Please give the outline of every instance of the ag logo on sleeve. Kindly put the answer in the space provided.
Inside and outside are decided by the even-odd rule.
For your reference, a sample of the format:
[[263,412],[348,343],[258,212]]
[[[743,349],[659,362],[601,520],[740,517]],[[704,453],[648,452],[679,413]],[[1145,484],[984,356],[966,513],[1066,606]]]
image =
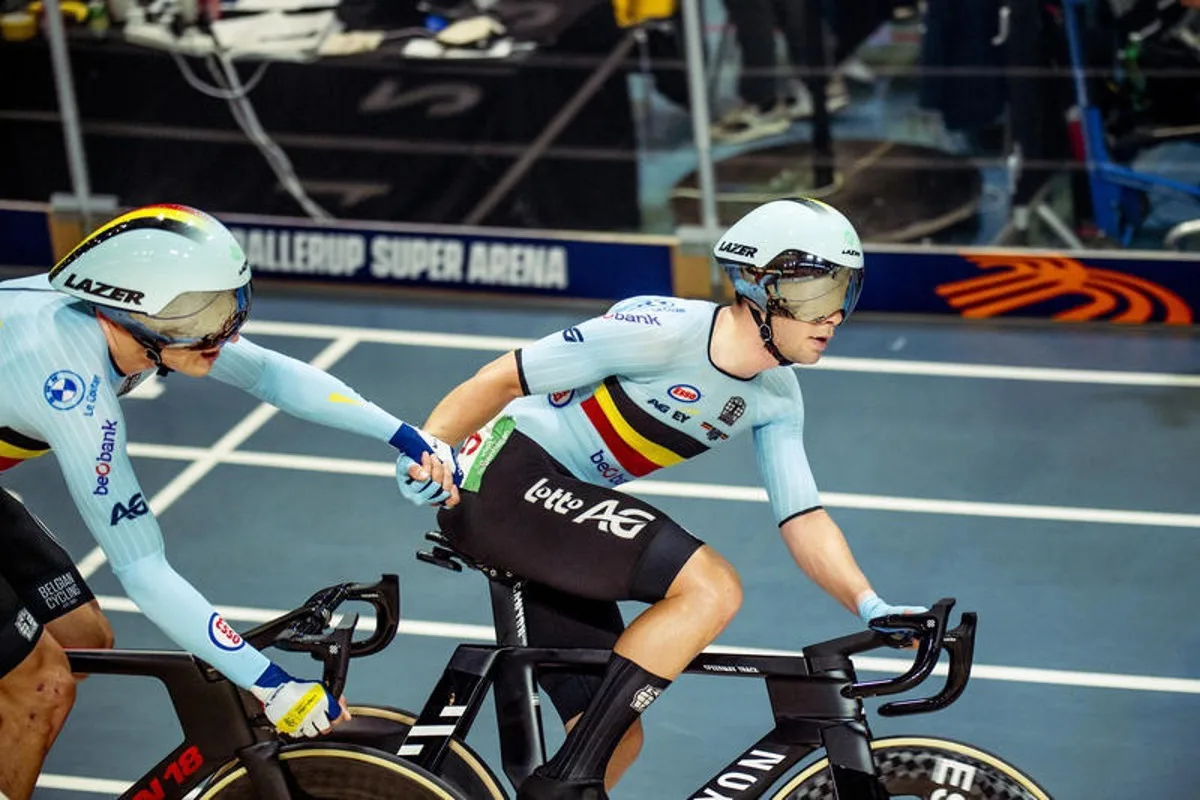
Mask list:
[[114,505],[111,512],[111,520],[110,525],[115,526],[124,519],[134,519],[144,515],[149,512],[148,504],[141,493],[137,493],[125,504],[119,502]]

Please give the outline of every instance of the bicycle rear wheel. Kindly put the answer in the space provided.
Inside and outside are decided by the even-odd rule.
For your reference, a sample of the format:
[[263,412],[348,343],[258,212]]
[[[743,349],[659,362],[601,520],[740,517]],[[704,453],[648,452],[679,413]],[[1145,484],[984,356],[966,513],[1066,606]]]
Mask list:
[[[351,745],[327,744],[298,744],[284,749],[279,756],[293,800],[463,800],[447,784],[425,771],[394,756]],[[204,789],[198,800],[256,800],[256,794],[250,778],[244,766],[234,765]]]
[[[896,737],[873,740],[871,745],[878,773],[890,797],[932,800],[1051,800],[1050,795],[1027,775],[995,756],[972,746],[950,740],[926,737]],[[789,779],[771,796],[772,800],[833,800],[835,795],[828,759],[823,757]]]

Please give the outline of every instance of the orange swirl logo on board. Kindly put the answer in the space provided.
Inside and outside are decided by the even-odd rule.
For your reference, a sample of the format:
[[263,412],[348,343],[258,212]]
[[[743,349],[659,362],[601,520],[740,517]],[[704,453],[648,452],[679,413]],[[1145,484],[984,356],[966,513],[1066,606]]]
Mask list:
[[966,318],[984,318],[998,316],[1018,309],[1061,298],[1078,298],[1074,307],[1052,314],[1053,319],[1065,321],[1105,320],[1124,323],[1164,322],[1174,324],[1190,324],[1193,320],[1192,311],[1183,299],[1170,290],[1145,279],[1110,270],[1087,266],[1072,258],[1058,256],[976,255],[965,256],[983,270],[994,270],[991,274],[938,285],[936,292]]

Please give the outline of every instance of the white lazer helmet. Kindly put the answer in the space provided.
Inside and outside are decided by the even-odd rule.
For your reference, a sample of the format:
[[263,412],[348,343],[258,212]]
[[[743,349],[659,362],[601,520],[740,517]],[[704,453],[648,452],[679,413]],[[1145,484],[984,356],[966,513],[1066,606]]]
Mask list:
[[714,247],[714,256],[729,276],[738,295],[746,298],[770,317],[774,314],[808,322],[821,322],[840,310],[847,319],[854,309],[862,289],[864,274],[862,245],[853,225],[837,210],[823,202],[806,198],[796,198],[768,202],[750,211],[727,230]]
[[251,271],[244,252],[227,228],[206,213],[183,205],[153,205],[130,211],[92,232],[48,273],[53,287],[92,304],[106,317],[132,334],[156,358],[162,347],[213,348],[233,337],[247,318],[251,302]]

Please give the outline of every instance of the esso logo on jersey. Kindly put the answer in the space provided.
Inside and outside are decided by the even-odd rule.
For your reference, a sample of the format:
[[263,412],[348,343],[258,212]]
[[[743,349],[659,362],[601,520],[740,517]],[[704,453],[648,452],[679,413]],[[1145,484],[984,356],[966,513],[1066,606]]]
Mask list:
[[245,644],[241,636],[217,613],[213,613],[209,622],[209,636],[214,645],[225,651],[234,651],[240,649]]
[[686,384],[676,384],[668,389],[668,395],[674,400],[685,403],[695,403],[701,399],[701,393],[696,387]]
[[556,408],[560,408],[564,407],[570,403],[574,396],[576,390],[572,389],[571,390],[551,392],[548,396],[548,401],[551,406]]

